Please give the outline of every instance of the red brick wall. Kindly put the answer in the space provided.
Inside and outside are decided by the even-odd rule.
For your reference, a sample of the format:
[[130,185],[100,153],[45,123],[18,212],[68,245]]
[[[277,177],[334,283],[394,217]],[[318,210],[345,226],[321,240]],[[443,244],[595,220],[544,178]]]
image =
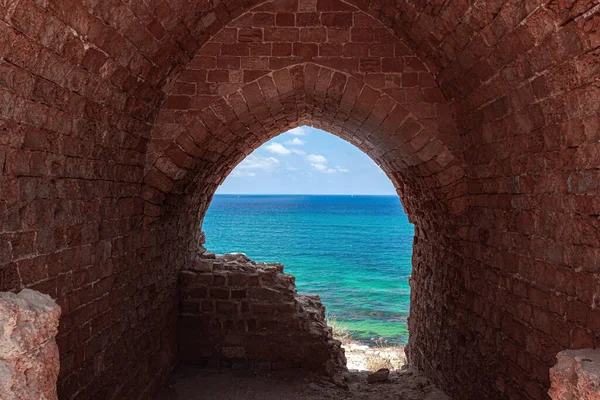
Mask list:
[[279,263],[256,263],[242,254],[228,254],[216,256],[208,252],[195,256],[195,260],[180,272],[180,315],[178,323],[179,362],[196,365],[218,367],[248,367],[262,369],[302,368],[331,377],[334,382],[343,384],[342,373],[347,372],[345,354],[340,341],[333,339],[332,331],[325,321],[325,308],[317,295],[297,294],[294,276],[283,273],[283,265]]
[[[463,133],[468,170],[470,201],[468,225],[459,235],[465,267],[457,274],[479,293],[477,297],[469,299],[471,324],[483,336],[476,345],[486,359],[493,372],[488,382],[506,397],[544,399],[549,385],[548,368],[555,364],[555,354],[564,348],[600,347],[600,291],[600,242],[598,212],[600,205],[598,181],[600,160],[599,129],[600,99],[598,51],[600,18],[596,9],[584,2],[550,2],[541,6],[527,1],[496,8],[498,16],[484,29],[471,35],[471,41],[457,56],[457,62],[447,64],[438,72],[437,79],[455,114],[459,131]],[[473,370],[471,376],[465,375],[461,382],[472,382]]]
[[352,142],[378,162],[396,186],[416,228],[409,357],[457,399],[481,392],[488,398],[543,398],[548,385],[548,369],[559,349],[599,346],[599,247],[599,71],[600,19],[597,6],[587,1],[479,1],[281,0],[260,5],[258,0],[209,3],[183,0],[150,0],[136,2],[65,0],[1,2],[0,7],[0,291],[31,287],[53,296],[63,309],[58,340],[62,362],[58,388],[61,398],[132,398],[153,392],[175,362],[176,275],[198,244],[201,221],[215,188],[244,156],[270,138],[297,124],[312,123]]
[[[144,234],[143,202],[140,197],[146,148],[153,120],[162,97],[160,82],[170,67],[158,57],[158,43],[133,15],[146,13],[149,18],[153,10],[131,9],[117,2],[37,1],[23,0],[0,3],[0,291],[29,287],[51,295],[62,308],[58,338],[61,364],[58,388],[59,398],[136,398],[145,393],[152,393],[175,363],[176,268],[182,260],[162,252],[156,243],[176,249],[181,245],[167,218],[152,237]],[[170,52],[179,52],[174,46],[169,46]]]

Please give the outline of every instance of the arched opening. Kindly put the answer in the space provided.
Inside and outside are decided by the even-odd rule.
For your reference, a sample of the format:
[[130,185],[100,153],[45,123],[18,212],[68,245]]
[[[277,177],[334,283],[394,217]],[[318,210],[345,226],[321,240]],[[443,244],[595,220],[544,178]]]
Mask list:
[[[173,215],[180,228],[179,233],[190,250],[190,262],[195,263],[195,254],[204,252],[204,236],[200,234],[200,227],[211,199],[218,186],[245,157],[262,144],[284,131],[307,123],[324,129],[354,144],[378,163],[392,181],[408,212],[411,222],[441,232],[453,230],[443,225],[458,221],[465,208],[463,196],[466,186],[461,153],[450,149],[444,142],[454,143],[452,130],[442,126],[444,105],[418,95],[416,105],[397,99],[349,74],[311,63],[302,63],[271,72],[227,95],[214,99],[211,105],[201,110],[182,110],[182,105],[190,104],[177,95],[158,116],[156,134],[175,133],[175,139],[154,139],[156,150],[148,154],[152,164],[146,175],[147,208],[154,217]],[[212,334],[210,339],[201,339],[200,332],[211,332],[205,325],[195,329],[193,325],[198,319],[196,314],[202,299],[193,297],[187,282],[201,278],[187,272],[182,297],[189,300],[182,305],[184,322],[180,326],[180,358],[193,363],[194,353],[189,349],[200,349],[203,343],[210,343],[212,348],[231,348],[231,343],[218,344],[218,335]],[[428,237],[417,229],[421,236],[415,243],[416,262],[427,265],[427,258],[417,257],[446,246],[432,244],[445,236]],[[409,342],[408,353],[416,364],[426,362],[421,352],[413,350]],[[256,352],[254,358],[296,357],[292,354],[265,354]],[[303,347],[282,343],[265,347],[273,349],[297,349]],[[247,355],[239,345],[234,353],[223,350],[216,356]],[[197,354],[203,364],[214,356],[213,351],[208,355]],[[427,331],[412,330],[413,336],[430,335]],[[222,280],[211,270],[211,282]],[[420,313],[430,312],[423,303],[412,307],[424,307]],[[242,261],[225,259],[226,266]],[[233,291],[223,294],[228,301],[232,299]],[[306,359],[295,359],[294,363],[305,365]],[[336,365],[342,364],[338,356],[332,355]],[[161,197],[165,190],[169,190],[169,197]],[[224,326],[213,321],[210,325]],[[294,300],[297,305],[303,300]],[[209,319],[217,318],[215,313]]]
[[295,276],[297,290],[301,293],[318,294],[327,309],[328,321],[334,328],[334,337],[340,339],[345,349],[349,368],[374,370],[380,364],[395,370],[402,365],[404,357],[403,347],[408,341],[407,321],[410,295],[409,280],[414,231],[405,214],[392,184],[379,167],[367,156],[352,145],[326,132],[308,127],[300,127],[281,135],[262,145],[239,164],[219,188],[212,200],[202,225],[206,238],[205,248],[216,253],[242,252],[255,261],[277,261],[285,264],[285,271]]
[[[357,43],[357,51],[374,52],[364,61],[357,53],[323,58],[304,55],[292,56],[283,63],[278,63],[276,53],[295,40],[295,29],[279,31],[283,45],[272,35],[274,43],[259,51],[267,51],[271,58],[251,53],[260,50],[246,39],[246,28],[280,7],[298,7],[276,1],[257,8],[209,41],[180,76],[157,118],[148,148],[144,192],[149,233],[161,228],[153,226],[154,221],[171,221],[178,226],[177,244],[188,251],[188,266],[204,239],[199,233],[202,221],[217,187],[241,161],[262,144],[283,132],[306,124],[320,128],[352,143],[377,163],[391,180],[415,228],[414,265],[421,270],[416,276],[421,287],[439,299],[439,293],[451,294],[442,278],[431,279],[431,275],[461,268],[451,242],[468,206],[465,196],[467,187],[461,143],[452,120],[450,109],[426,68],[417,57],[383,26],[357,8],[341,2],[331,5],[335,10],[317,10],[317,18],[305,31],[306,46],[289,45],[291,53],[320,49],[320,36],[324,45],[332,40],[335,47],[351,49],[350,29],[327,25],[328,17],[346,19],[359,30],[360,24],[366,24],[365,34],[371,35],[379,45],[378,51]],[[444,335],[447,309],[432,310],[429,302],[412,301],[411,336],[408,352],[413,365],[424,370],[439,368],[430,362],[438,344],[432,345],[426,339],[435,331],[450,341],[452,336]],[[219,72],[219,63],[232,62],[227,73]],[[444,308],[455,308],[457,303],[446,300]],[[269,29],[256,28],[255,33],[271,34]],[[245,70],[251,65],[263,65],[255,70]],[[435,322],[425,327],[424,320]],[[185,266],[185,253],[180,256]]]

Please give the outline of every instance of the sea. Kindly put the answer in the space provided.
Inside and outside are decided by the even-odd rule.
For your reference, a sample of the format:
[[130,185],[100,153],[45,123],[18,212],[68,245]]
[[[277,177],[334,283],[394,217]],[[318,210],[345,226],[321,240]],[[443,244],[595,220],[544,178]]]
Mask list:
[[215,195],[203,223],[207,241],[205,246],[214,253],[241,252],[256,261],[284,263],[284,271],[295,275],[298,293],[318,294],[326,307],[327,315],[352,333],[354,339],[368,345],[377,341],[387,341],[389,345],[406,344],[408,337],[406,323],[409,310],[410,290],[408,280],[411,270],[411,259],[414,230],[402,208],[398,196],[344,195]]

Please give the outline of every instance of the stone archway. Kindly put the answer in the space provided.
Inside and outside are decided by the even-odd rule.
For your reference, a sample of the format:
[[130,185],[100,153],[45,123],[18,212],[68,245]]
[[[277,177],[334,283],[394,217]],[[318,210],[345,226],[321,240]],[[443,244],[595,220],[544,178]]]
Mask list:
[[[308,63],[293,66],[272,72],[232,93],[219,98],[202,110],[163,110],[164,114],[158,114],[157,133],[167,132],[176,137],[168,139],[160,138],[155,140],[165,148],[160,152],[148,153],[155,160],[149,164],[146,176],[147,191],[158,193],[147,201],[146,206],[154,215],[160,215],[164,197],[159,193],[177,193],[176,188],[190,184],[212,186],[213,190],[246,155],[281,132],[306,123],[326,129],[356,145],[375,160],[391,178],[396,187],[417,190],[425,186],[432,195],[448,201],[451,209],[457,214],[461,213],[460,194],[460,182],[464,175],[461,162],[437,135],[437,122],[432,118],[421,118],[387,95],[354,77],[328,68]],[[435,112],[437,104],[421,102],[413,106],[428,106]],[[418,205],[406,198],[406,207],[419,209]]]
[[285,130],[303,123],[319,126],[357,145],[379,164],[397,186],[407,184],[399,180],[410,175],[432,187],[450,186],[441,197],[451,199],[451,208],[464,208],[465,203],[459,199],[466,189],[465,182],[456,184],[463,177],[461,144],[452,120],[450,109],[427,69],[409,48],[393,35],[391,30],[358,8],[344,2],[299,4],[295,1],[275,1],[257,6],[235,20],[209,40],[172,85],[172,90],[157,118],[149,146],[146,167],[147,190],[161,189],[148,197],[147,207],[150,215],[159,215],[164,193],[181,193],[181,188],[197,177],[189,171],[201,170],[215,183],[223,180],[228,172],[247,154],[262,143]]
[[[599,126],[598,46],[600,45],[598,4],[587,1],[439,2],[281,0],[283,10],[255,1],[198,2],[185,0],[149,0],[144,2],[27,0],[0,3],[0,291],[29,287],[51,295],[63,308],[57,341],[61,354],[59,396],[62,398],[137,398],[156,392],[176,361],[177,273],[197,243],[197,229],[213,189],[243,155],[267,137],[295,124],[310,121],[354,142],[379,162],[401,191],[404,205],[417,223],[411,325],[411,359],[450,394],[466,397],[542,399],[548,387],[548,368],[562,348],[599,347]],[[311,113],[289,110],[309,104],[306,90],[279,91],[277,74],[316,73]],[[365,120],[347,125],[340,122],[340,102],[351,83],[364,86],[354,107]],[[262,96],[272,81],[278,96],[266,96],[240,117],[228,108],[228,97],[239,95],[245,104],[257,86]],[[240,66],[198,68],[197,60],[225,44]],[[401,129],[383,130],[387,116],[400,106],[411,113],[415,123]],[[259,60],[251,61],[250,48],[266,50],[265,43],[271,43],[266,71]],[[207,96],[192,104],[186,83],[202,83]],[[206,81],[184,82],[186,72],[206,69]],[[322,29],[335,29],[340,37],[319,42]],[[211,112],[188,119],[180,108]],[[189,135],[200,135],[201,128],[190,129],[193,122],[209,129],[202,141]],[[283,99],[283,112],[264,98]],[[300,37],[301,29],[316,28],[309,36]],[[269,40],[284,40],[289,46],[274,46]],[[193,205],[192,223],[183,216]],[[231,28],[245,33],[232,39]],[[344,80],[343,94],[334,90]]]
[[[251,8],[212,37],[175,82],[155,125],[147,159],[147,185],[170,194],[172,203],[183,202],[185,209],[199,210],[198,227],[215,188],[245,155],[280,132],[303,123],[314,124],[353,142],[380,164],[397,187],[407,210],[416,227],[410,349],[411,363],[424,370],[449,392],[457,394],[477,369],[478,381],[467,385],[491,398],[526,392],[534,398],[548,387],[547,371],[556,352],[569,343],[546,339],[554,334],[541,325],[543,319],[561,319],[544,305],[533,302],[539,286],[528,286],[524,293],[533,314],[520,316],[507,309],[505,279],[509,288],[521,286],[525,270],[508,266],[529,255],[530,250],[512,246],[486,262],[486,254],[508,227],[488,225],[472,229],[481,220],[493,220],[481,204],[494,180],[463,175],[467,164],[488,156],[488,163],[497,159],[474,142],[461,140],[457,132],[484,129],[483,135],[501,135],[511,129],[527,132],[564,115],[553,100],[529,104],[526,93],[541,99],[516,82],[528,78],[534,69],[530,64],[504,48],[513,39],[522,46],[533,46],[550,29],[545,8],[531,12],[528,30],[518,29],[483,62],[475,63],[476,54],[491,45],[490,31],[484,31],[454,64],[437,73],[439,62],[428,58],[425,64],[383,24],[349,3],[302,3],[277,1]],[[494,25],[514,23],[527,8],[503,8]],[[160,192],[146,205],[155,218],[164,213]],[[499,189],[518,195],[522,189],[506,180]],[[447,348],[459,345],[461,355],[442,356]],[[498,95],[509,88],[511,80],[520,89],[512,95]],[[453,75],[459,66],[473,69],[468,76]],[[563,30],[561,39],[575,44],[576,37]],[[466,195],[478,185],[483,185],[482,195]],[[506,67],[494,76],[491,61]],[[526,342],[523,335],[536,337],[543,345]],[[515,357],[508,349],[523,349],[525,356]],[[476,267],[481,261],[491,267],[483,272]],[[459,130],[455,128],[451,113],[458,114]],[[469,17],[483,17],[486,11],[481,9]],[[420,46],[416,52],[421,56],[430,49]],[[520,295],[510,292],[508,305]],[[528,218],[530,211],[519,211],[520,218]],[[440,88],[435,86],[432,71],[436,73]],[[478,293],[485,291],[486,306]],[[524,236],[518,231],[507,236]]]
[[[157,118],[148,150],[144,194],[148,224],[171,214],[181,230],[187,233],[187,247],[193,251],[198,242],[202,218],[218,185],[245,156],[263,143],[287,129],[303,124],[321,127],[355,144],[376,161],[393,181],[420,235],[415,241],[415,265],[429,263],[429,257],[460,260],[446,235],[455,235],[467,206],[462,145],[454,125],[449,107],[431,75],[417,57],[382,24],[365,13],[346,3],[313,4],[312,13],[300,13],[296,2],[275,1],[266,3],[246,13],[208,41],[173,84],[171,92]],[[430,318],[431,311],[414,297],[412,321]],[[422,356],[422,350],[410,347],[414,364],[422,368],[436,369]],[[415,342],[428,335],[427,328],[416,322],[412,334]],[[284,18],[295,27],[278,27],[277,18]],[[460,268],[458,264],[443,268]],[[294,26],[297,17],[300,27]]]

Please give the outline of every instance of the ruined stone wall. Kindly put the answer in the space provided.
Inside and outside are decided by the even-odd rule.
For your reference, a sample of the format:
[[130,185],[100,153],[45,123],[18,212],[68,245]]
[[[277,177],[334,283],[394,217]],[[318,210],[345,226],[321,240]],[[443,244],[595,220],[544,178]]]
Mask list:
[[10,400],[27,400],[31,399],[50,400],[58,400],[56,386],[59,370],[59,353],[55,338],[58,331],[60,308],[51,297],[29,289],[24,289],[19,294],[9,293],[0,293],[0,398]]
[[332,333],[325,321],[325,309],[318,296],[297,294],[294,276],[283,273],[283,265],[279,263],[259,263],[249,260],[245,255],[237,253],[216,256],[211,253],[205,253],[180,273],[180,314],[178,328],[180,362],[200,365],[225,366],[241,364],[268,369],[298,367],[329,375],[339,383],[339,373],[345,370],[346,359],[340,342],[332,338]]
[[557,362],[550,372],[551,384],[550,397],[554,400],[593,400],[600,399],[600,349],[583,349],[579,350],[567,350],[559,352],[557,356]]

